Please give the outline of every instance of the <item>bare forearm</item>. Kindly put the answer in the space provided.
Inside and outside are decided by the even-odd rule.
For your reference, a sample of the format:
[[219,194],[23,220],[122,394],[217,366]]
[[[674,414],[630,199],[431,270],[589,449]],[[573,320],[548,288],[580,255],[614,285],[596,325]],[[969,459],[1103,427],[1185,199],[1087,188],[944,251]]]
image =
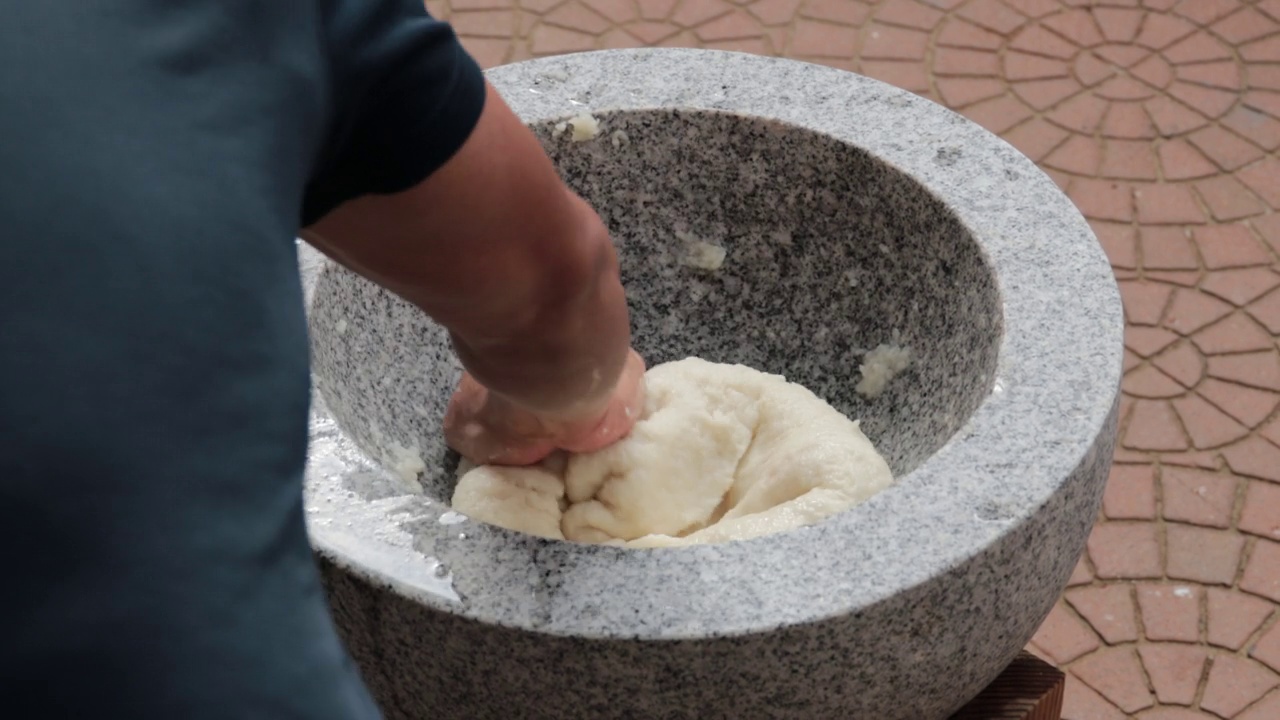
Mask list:
[[490,88],[485,111],[471,138],[445,166],[414,188],[393,196],[366,197],[344,204],[303,235],[340,262],[416,304],[452,332],[463,365],[485,386],[513,402],[547,414],[574,414],[604,400],[625,362],[630,339],[625,298],[617,273],[617,260],[606,230],[593,210],[566,189],[535,138]]

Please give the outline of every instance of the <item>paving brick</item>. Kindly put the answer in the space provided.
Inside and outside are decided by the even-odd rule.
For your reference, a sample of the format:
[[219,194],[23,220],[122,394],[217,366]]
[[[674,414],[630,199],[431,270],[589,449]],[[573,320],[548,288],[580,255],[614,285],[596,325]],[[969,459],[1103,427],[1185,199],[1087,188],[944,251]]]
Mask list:
[[[1133,78],[1126,76],[1117,76],[1109,79],[1100,84],[1094,91],[1099,96],[1109,100],[1124,102],[1147,99],[1152,97],[1157,93],[1147,85]],[[1152,84],[1159,84],[1159,81],[1147,81]]]
[[1197,28],[1194,24],[1182,18],[1176,16],[1153,13],[1148,13],[1141,30],[1134,42],[1139,45],[1156,50],[1165,48],[1195,32]]
[[1033,108],[1041,111],[1049,108],[1081,91],[1081,86],[1076,79],[1067,77],[1051,79],[1027,80],[1014,83],[1012,87],[1015,94],[1026,103]]
[[995,50],[1003,46],[1003,37],[995,33],[956,17],[950,17],[943,26],[937,37],[936,44],[940,46],[984,50]]
[[1275,22],[1252,8],[1245,7],[1215,22],[1211,27],[1212,32],[1219,37],[1234,45],[1244,44],[1262,37],[1275,33],[1278,28]]
[[1079,678],[1126,713],[1133,713],[1155,705],[1155,700],[1147,688],[1138,656],[1131,647],[1104,648],[1074,664],[1072,670]]
[[1174,289],[1164,284],[1150,283],[1139,281],[1127,281],[1119,283],[1121,298],[1124,302],[1125,318],[1135,325],[1159,325]]
[[1112,139],[1106,142],[1100,172],[1105,177],[1140,180],[1154,180],[1158,177],[1156,157],[1150,143],[1146,141]]
[[1075,587],[1088,584],[1092,582],[1094,578],[1092,571],[1089,567],[1085,557],[1081,557],[1078,561],[1067,584],[1068,587]]
[[534,53],[540,55],[549,55],[583,51],[594,49],[596,41],[595,37],[589,34],[544,24],[533,29],[531,36],[531,48]]
[[944,16],[944,13],[933,7],[915,0],[898,0],[894,2],[883,3],[875,16],[878,22],[929,31],[933,29]]
[[1045,158],[1044,164],[1064,171],[1086,176],[1097,174],[1101,160],[1101,148],[1096,140],[1079,135],[1072,135],[1069,139]]
[[1190,134],[1189,140],[1224,171],[1232,171],[1261,159],[1264,153],[1260,148],[1242,139],[1238,136],[1217,126],[1208,126]]
[[1188,107],[1184,104],[1172,98],[1165,96],[1159,96],[1143,103],[1143,107],[1151,116],[1153,121],[1162,134],[1169,137],[1174,137],[1206,126],[1211,122],[1204,115]]
[[[1249,655],[1280,673],[1280,623],[1277,623],[1263,633],[1255,645],[1250,651]],[[1260,600],[1257,602],[1266,602]]]
[[[636,19],[640,16],[636,4],[625,0],[581,0],[582,4],[615,23],[621,23]],[[800,0],[761,0],[754,5],[790,5],[792,12],[799,4]]]
[[[1240,308],[1264,296],[1280,285],[1280,275],[1264,265],[1268,263],[1264,261],[1243,263],[1261,266],[1221,270],[1208,274],[1201,285],[1203,290]],[[1256,249],[1266,256],[1266,248],[1251,236],[1251,241],[1248,245]],[[1245,232],[1249,233],[1246,227]]]
[[1178,14],[1184,16],[1200,25],[1207,25],[1231,13],[1239,8],[1239,0],[1195,0],[1191,2],[1182,2],[1173,10]]
[[1134,197],[1138,220],[1142,223],[1157,224],[1190,224],[1203,223],[1205,219],[1204,213],[1188,188],[1182,185],[1149,184],[1135,186]]
[[1109,107],[1108,102],[1092,93],[1083,93],[1065,101],[1058,106],[1046,112],[1044,116],[1054,123],[1066,129],[1087,135],[1091,135],[1098,130]]
[[1159,459],[1162,464],[1167,466],[1195,468],[1209,470],[1220,470],[1222,464],[1218,462],[1216,453],[1209,451],[1190,451],[1175,453],[1159,453]]
[[1280,544],[1266,540],[1259,539],[1254,546],[1247,563],[1239,585],[1242,590],[1260,595],[1275,601],[1280,601]]
[[1106,579],[1122,579],[1155,578],[1161,575],[1161,561],[1156,527],[1149,523],[1123,523],[1109,522],[1100,524],[1093,529],[1088,541],[1088,551],[1098,578]]
[[[1080,178],[1075,181],[1071,188],[1070,197],[1085,216],[1094,220],[1105,220],[1127,222],[1134,218],[1134,208],[1131,186],[1124,183],[1088,178]],[[1280,242],[1279,234],[1276,242]]]
[[1155,327],[1139,327],[1131,325],[1126,325],[1125,332],[1125,346],[1143,358],[1148,358],[1158,353],[1171,345],[1178,340],[1178,336],[1166,329]]
[[1191,343],[1181,342],[1152,358],[1151,363],[1164,374],[1185,388],[1190,388],[1196,386],[1203,376],[1205,363],[1204,359]]
[[938,76],[975,76],[987,78],[1000,75],[1000,63],[997,54],[991,51],[961,48],[939,47],[934,50],[933,70]]
[[1236,107],[1220,120],[1221,124],[1266,150],[1272,152],[1280,148],[1280,121],[1264,113],[1242,104]]
[[1268,157],[1261,161],[1237,171],[1236,177],[1273,209],[1280,209],[1280,161],[1273,157]]
[[600,34],[613,27],[613,22],[586,5],[575,2],[570,2],[561,5],[543,16],[546,23],[570,29],[579,30],[592,34]]
[[1070,68],[1066,62],[1055,58],[1051,58],[1015,51],[1007,51],[1004,57],[1004,77],[1010,81],[1058,78],[1064,78],[1070,76]]
[[927,93],[929,89],[929,78],[926,70],[920,63],[901,61],[880,61],[862,60],[860,69],[861,73],[910,91],[920,93]]
[[1125,720],[1127,715],[1100,695],[1074,675],[1068,674],[1065,685],[1062,715],[1063,720]]
[[1167,706],[1162,705],[1143,712],[1141,716],[1142,720],[1218,720],[1217,716],[1187,707]]
[[1195,188],[1214,218],[1223,222],[1244,219],[1266,211],[1266,206],[1237,180],[1229,174],[1195,182]]
[[1208,584],[1229,585],[1234,581],[1245,539],[1236,532],[1204,528],[1176,523],[1170,523],[1166,526],[1167,562],[1167,573],[1171,578]]
[[1177,181],[1211,177],[1219,172],[1218,167],[1193,145],[1184,139],[1173,139],[1160,144],[1157,150],[1165,180]]
[[[1130,225],[1097,221],[1090,221],[1091,227],[1107,255],[1111,265],[1115,268],[1131,270],[1138,268],[1138,254],[1137,231]],[[1059,131],[1052,126],[1044,124],[1043,128],[1038,128],[1036,132],[1046,133],[1045,127],[1051,131]],[[1021,127],[1043,121],[1037,119]],[[1018,143],[1011,140],[1015,147],[1019,147]],[[1027,144],[1033,142],[1028,139]]]
[[1067,601],[1109,645],[1138,640],[1138,631],[1135,606],[1132,597],[1132,590],[1130,584],[1124,583],[1098,587],[1086,587],[1069,590],[1065,596]]
[[1250,480],[1248,485],[1238,526],[1241,531],[1280,541],[1280,485],[1264,481]]
[[1123,391],[1132,397],[1151,399],[1166,399],[1175,397],[1185,393],[1186,389],[1153,365],[1145,365],[1126,373],[1122,385]]
[[1155,485],[1155,468],[1150,465],[1127,465],[1115,464],[1112,468],[1104,495],[1103,506],[1105,515],[1110,519],[1154,519],[1156,514]]
[[795,24],[793,39],[793,47],[802,48],[807,56],[820,57],[849,58],[853,55],[857,47],[857,33],[854,29],[826,23],[799,19]]
[[1194,447],[1198,449],[1216,448],[1240,440],[1248,435],[1249,429],[1198,395],[1191,395],[1174,399],[1172,403]]
[[1203,673],[1208,654],[1203,646],[1166,643],[1139,645],[1138,652],[1160,703],[1166,704],[1191,705],[1194,701]]
[[1191,107],[1205,116],[1211,119],[1219,118],[1234,106],[1238,97],[1237,93],[1178,80],[1166,90],[1170,95]]
[[1269,245],[1273,252],[1280,254],[1280,213],[1273,214],[1252,218],[1249,223],[1263,240]]
[[1130,43],[1136,38],[1145,13],[1136,9],[1094,7],[1093,14],[1104,36],[1108,41],[1118,43]]
[[1246,306],[1247,314],[1273,335],[1280,335],[1280,292],[1272,292]]
[[1213,659],[1200,706],[1205,709],[1227,718],[1233,717],[1279,684],[1280,680],[1275,674],[1253,661],[1220,652]]
[[1213,62],[1179,66],[1176,71],[1176,76],[1181,80],[1206,86],[1234,92],[1239,91],[1242,85],[1241,68],[1233,61],[1225,60]]
[[1241,443],[1222,450],[1229,467],[1236,473],[1280,483],[1280,448],[1259,437],[1251,437]]
[[1207,372],[1212,377],[1269,390],[1280,391],[1280,356],[1273,350],[1253,353],[1221,356],[1209,358]]
[[1086,86],[1092,87],[1101,83],[1117,74],[1117,70],[1110,61],[1104,60],[1091,51],[1084,51],[1077,56],[1072,65],[1074,75]]
[[1189,289],[1178,289],[1174,293],[1165,315],[1163,325],[1169,329],[1184,335],[1189,335],[1202,328],[1227,316],[1233,309],[1230,304],[1204,293]]
[[[680,0],[646,0],[642,3],[637,3],[641,17],[648,20],[662,20],[668,18]],[[527,6],[526,0],[521,0],[522,6]]]
[[1277,416],[1257,429],[1257,434],[1278,447],[1280,447],[1280,413]]
[[1230,475],[1189,468],[1166,467],[1161,472],[1163,515],[1165,519],[1209,527],[1230,528],[1235,501],[1238,480]]
[[[733,6],[723,0],[681,0],[669,17],[670,21],[682,27],[693,28],[701,24],[732,11]],[[821,5],[824,0],[814,0],[811,5]]]
[[1197,250],[1188,230],[1175,226],[1147,226],[1139,228],[1144,270],[1195,270],[1201,266]]
[[[1002,81],[990,78],[964,77],[936,77],[935,81],[940,97],[947,106],[954,109],[959,109],[979,101],[1000,96],[1006,92],[1006,86]],[[1065,132],[1059,140],[1065,139]]]
[[511,38],[516,31],[517,25],[517,15],[513,10],[481,10],[462,12],[452,12],[449,22],[458,34],[469,37]]
[[1256,428],[1273,413],[1280,401],[1280,394],[1208,378],[1197,389],[1198,394],[1244,426],[1250,429]]
[[1098,648],[1100,644],[1097,638],[1087,625],[1059,604],[1055,606],[1034,636],[1032,641],[1058,665],[1066,664]]
[[1005,5],[995,0],[975,0],[962,9],[958,15],[975,24],[1002,35],[1007,35],[1024,23],[1025,18]]
[[1232,55],[1229,47],[1220,41],[1202,32],[1198,32],[1177,42],[1163,51],[1163,56],[1176,65],[1231,59]]
[[1158,132],[1147,113],[1136,103],[1114,103],[1109,108],[1102,122],[1101,131],[1105,137],[1119,139],[1135,139],[1151,141],[1157,137]]
[[1061,9],[1061,3],[1057,0],[1005,0],[1006,4],[1015,10],[1024,15],[1031,18],[1037,18],[1052,14]]
[[[644,21],[630,24],[626,27],[626,31],[648,45],[659,45],[673,38],[678,38],[682,34],[680,28],[669,23],[652,21]],[[693,37],[690,33],[689,37]]]
[[[1146,280],[1188,288],[1194,288],[1198,286],[1203,273],[1198,270],[1183,270],[1177,271],[1151,270],[1143,273]],[[1153,226],[1159,228],[1161,226]]]
[[871,59],[880,59],[924,61],[928,46],[928,35],[918,30],[878,24],[873,24],[868,27],[860,57]]
[[1262,88],[1272,90],[1280,90],[1280,66],[1259,64],[1251,64],[1247,70],[1250,87]]
[[1125,448],[1133,450],[1160,451],[1180,451],[1190,448],[1190,443],[1182,428],[1179,420],[1167,401],[1136,400],[1122,441]]
[[1079,48],[1074,44],[1064,39],[1040,25],[1032,25],[1016,35],[1008,46],[1017,51],[1065,60],[1071,59],[1079,52]]
[[482,68],[489,68],[498,66],[507,61],[511,50],[511,42],[507,39],[467,37],[463,41],[464,47]]
[[1256,703],[1248,708],[1233,720],[1273,720],[1280,717],[1280,692],[1274,691]]
[[994,133],[1000,134],[1019,124],[1032,116],[1033,112],[1020,102],[1006,95],[977,103],[964,109],[964,115]]
[[1163,641],[1196,642],[1199,638],[1201,588],[1191,585],[1171,585],[1144,583],[1136,586],[1137,600],[1142,619],[1145,635],[1148,640]]
[[1193,339],[1199,349],[1207,355],[1227,353],[1241,353],[1268,349],[1274,346],[1274,338],[1244,313],[1236,313],[1196,333]]
[[[1280,117],[1280,93],[1264,90],[1252,90],[1245,93],[1243,101],[1246,106],[1274,117]],[[1280,36],[1276,36],[1277,46],[1280,46]],[[1274,62],[1280,62],[1279,58]]]
[[1240,650],[1253,634],[1271,615],[1274,609],[1272,604],[1264,600],[1228,589],[1215,587],[1206,589],[1207,603],[1207,639],[1210,644],[1233,650]]
[[1049,17],[1042,21],[1044,26],[1066,39],[1081,47],[1090,47],[1103,43],[1104,38],[1090,12],[1082,10],[1074,10]]

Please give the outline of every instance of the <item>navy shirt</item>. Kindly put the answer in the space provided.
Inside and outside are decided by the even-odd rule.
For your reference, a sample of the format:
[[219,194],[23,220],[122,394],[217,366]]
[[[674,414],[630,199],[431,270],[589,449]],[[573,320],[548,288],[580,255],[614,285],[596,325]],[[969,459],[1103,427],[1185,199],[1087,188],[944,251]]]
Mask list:
[[92,0],[57,2],[6,3],[0,18],[0,505],[3,587],[0,591],[0,699],[13,716],[195,719],[376,717],[376,711],[333,630],[306,538],[300,499],[308,401],[308,347],[294,241],[298,229],[350,197],[408,189],[446,161],[472,131],[485,99],[482,75],[448,27],[427,17],[419,0]]

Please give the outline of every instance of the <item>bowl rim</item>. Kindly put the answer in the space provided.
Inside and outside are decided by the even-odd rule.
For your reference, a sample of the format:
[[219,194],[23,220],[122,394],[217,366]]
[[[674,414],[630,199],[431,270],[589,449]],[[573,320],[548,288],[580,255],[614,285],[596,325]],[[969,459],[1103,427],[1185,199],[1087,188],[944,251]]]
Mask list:
[[[714,50],[648,49],[598,51],[526,61],[489,70],[485,75],[527,125],[562,120],[583,110],[605,112],[673,109],[730,113],[779,122],[855,145],[922,186],[946,206],[977,243],[993,273],[1003,318],[994,387],[964,425],[937,452],[869,501],[813,526],[762,538],[719,545],[640,550],[541,540],[504,530],[476,534],[470,551],[513,579],[492,588],[493,598],[471,594],[461,599],[435,571],[435,560],[409,546],[385,542],[368,532],[369,508],[348,506],[360,527],[307,522],[313,548],[340,568],[435,610],[530,632],[579,637],[673,639],[753,633],[855,613],[966,564],[1053,504],[1054,500],[1103,447],[1121,384],[1124,322],[1119,292],[1108,261],[1087,222],[1067,197],[1035,164],[995,135],[940,105],[868,77],[800,61]],[[573,573],[563,573],[556,592],[525,604],[511,602],[510,594],[530,577],[529,567],[550,558],[572,560]],[[310,316],[314,286],[329,264],[304,246],[299,254]],[[1074,518],[1060,521],[1063,532],[1089,531]],[[312,441],[334,438],[331,424],[318,432],[313,422]],[[306,484],[311,487],[321,472],[308,465]],[[621,577],[629,580],[623,593],[610,591]],[[328,418],[321,401],[312,415]]]

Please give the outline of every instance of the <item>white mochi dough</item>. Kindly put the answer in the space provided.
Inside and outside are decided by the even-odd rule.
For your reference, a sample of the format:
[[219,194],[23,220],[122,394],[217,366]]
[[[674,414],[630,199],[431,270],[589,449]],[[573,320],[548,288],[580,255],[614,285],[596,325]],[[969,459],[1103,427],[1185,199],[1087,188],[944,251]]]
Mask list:
[[553,456],[540,465],[527,468],[481,466],[463,472],[452,500],[453,509],[477,520],[544,537],[582,542],[651,547],[723,542],[757,537],[807,525],[859,503],[889,486],[893,479],[887,464],[854,422],[800,385],[744,366],[717,364],[691,358],[654,367],[646,373],[647,401],[641,417],[628,438],[595,453]]

